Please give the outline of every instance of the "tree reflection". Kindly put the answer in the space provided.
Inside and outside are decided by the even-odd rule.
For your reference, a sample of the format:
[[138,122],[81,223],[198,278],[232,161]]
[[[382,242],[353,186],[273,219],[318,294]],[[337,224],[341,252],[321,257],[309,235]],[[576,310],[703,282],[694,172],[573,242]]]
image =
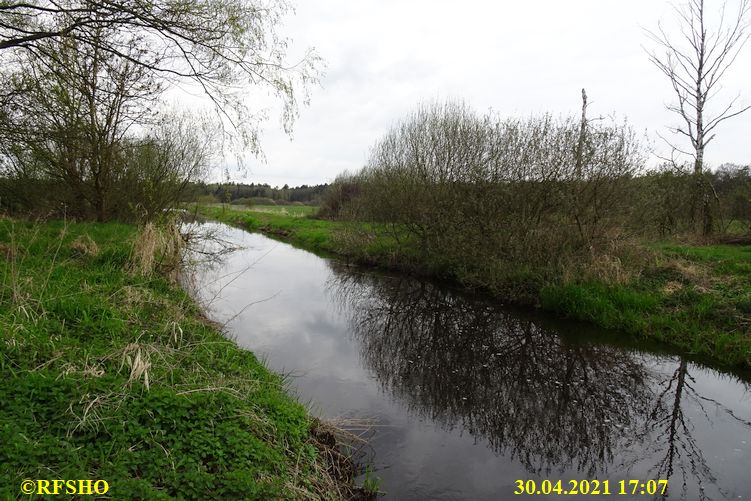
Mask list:
[[699,486],[700,499],[704,499],[702,483],[716,483],[715,479],[707,465],[706,461],[691,432],[690,423],[683,411],[683,400],[696,393],[691,385],[692,378],[688,373],[688,364],[685,359],[681,359],[678,366],[671,376],[665,380],[664,387],[657,397],[645,426],[644,434],[653,436],[652,446],[656,453],[663,456],[653,469],[656,478],[672,480],[676,468],[680,471],[682,480],[682,495],[686,495],[690,474]]
[[[683,408],[689,398],[693,404],[711,401],[696,392],[687,361],[680,358],[676,371],[654,370],[639,353],[612,346],[571,342],[536,322],[507,313],[487,302],[465,297],[410,278],[386,278],[354,273],[334,263],[328,290],[347,314],[361,346],[361,357],[383,386],[416,413],[447,428],[465,430],[478,440],[486,440],[496,452],[518,459],[532,475],[577,471],[579,478],[607,478],[610,469],[623,473],[633,468],[646,469],[651,479],[670,479],[671,495],[689,497],[704,496],[704,486],[718,483],[693,436],[693,428]],[[684,481],[678,493],[673,477],[679,472]],[[697,487],[699,495],[687,492]],[[738,420],[748,430],[751,425]]]
[[[670,496],[679,495],[683,498],[688,498],[691,493],[696,492],[695,498],[703,500],[712,498],[706,491],[706,486],[713,485],[722,498],[728,498],[728,493],[719,485],[717,480],[693,434],[692,414],[697,414],[710,420],[706,406],[713,406],[715,412],[725,414],[747,431],[751,431],[751,423],[738,418],[731,409],[717,401],[699,394],[695,387],[696,380],[690,373],[690,365],[685,358],[678,358],[676,369],[653,376],[654,400],[641,428],[636,431],[641,440],[648,440],[652,462],[649,472],[651,478],[668,479],[670,488],[660,499],[666,499]],[[700,412],[685,412],[689,405]],[[638,457],[632,462],[632,466],[643,459]]]
[[354,331],[361,341],[362,358],[388,390],[405,401],[412,410],[449,428],[459,426],[477,439],[486,439],[495,450],[516,457],[531,473],[542,474],[573,469],[592,477],[612,462],[613,454],[625,431],[634,427],[641,411],[651,403],[644,367],[629,354],[614,347],[570,344],[535,323],[506,313],[485,302],[470,300],[420,282],[407,279],[375,280],[367,276],[338,272],[329,288],[349,310]]

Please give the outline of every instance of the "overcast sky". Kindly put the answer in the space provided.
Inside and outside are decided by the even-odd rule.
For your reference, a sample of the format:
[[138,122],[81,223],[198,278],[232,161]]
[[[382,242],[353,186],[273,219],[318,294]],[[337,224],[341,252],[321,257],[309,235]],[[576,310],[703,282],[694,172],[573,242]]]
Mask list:
[[[386,132],[391,124],[426,100],[462,99],[481,113],[491,108],[503,116],[524,116],[546,112],[557,114],[580,113],[582,87],[586,88],[590,101],[589,116],[616,114],[653,139],[658,153],[667,151],[655,134],[678,120],[663,107],[673,99],[670,83],[649,61],[643,47],[650,44],[642,29],[654,29],[660,19],[668,26],[676,20],[669,3],[661,0],[536,0],[532,1],[342,0],[298,1],[295,15],[289,18],[283,30],[292,40],[292,57],[312,45],[328,64],[321,86],[313,89],[311,105],[301,108],[291,141],[273,118],[266,127],[262,143],[267,162],[249,159],[246,176],[230,168],[231,180],[295,186],[328,182],[344,170],[355,171],[364,165],[370,147]],[[705,157],[712,166],[726,162],[751,163],[751,112],[724,123]],[[715,98],[717,106],[741,93],[739,105],[751,104],[751,42],[724,78],[722,93]],[[706,0],[712,17],[718,11],[721,0]]]

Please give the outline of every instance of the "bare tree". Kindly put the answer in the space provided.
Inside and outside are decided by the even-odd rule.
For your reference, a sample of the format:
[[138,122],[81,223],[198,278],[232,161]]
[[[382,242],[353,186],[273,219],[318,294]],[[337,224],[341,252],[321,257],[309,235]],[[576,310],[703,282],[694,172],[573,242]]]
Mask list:
[[689,0],[686,4],[674,7],[680,26],[680,34],[669,35],[660,22],[657,31],[648,31],[649,38],[657,44],[657,48],[649,52],[650,61],[670,79],[677,101],[666,108],[679,115],[684,124],[669,129],[675,134],[688,139],[692,147],[691,151],[682,150],[673,142],[667,141],[675,151],[692,156],[695,186],[690,217],[695,228],[705,235],[712,231],[712,217],[710,203],[710,187],[703,177],[705,149],[715,136],[715,129],[723,122],[748,110],[751,106],[736,107],[738,97],[725,104],[718,113],[709,113],[707,105],[720,89],[720,82],[727,71],[733,64],[751,34],[751,25],[748,18],[751,13],[751,0],[739,0],[737,9],[728,13],[728,2],[723,2],[719,14],[719,21],[714,29],[710,28],[704,0]]

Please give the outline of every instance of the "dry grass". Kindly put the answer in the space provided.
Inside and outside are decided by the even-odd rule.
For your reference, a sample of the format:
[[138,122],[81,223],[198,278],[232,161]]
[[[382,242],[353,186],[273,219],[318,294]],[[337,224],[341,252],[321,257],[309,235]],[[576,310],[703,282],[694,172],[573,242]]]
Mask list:
[[716,290],[725,281],[730,280],[726,277],[723,277],[713,274],[708,267],[700,263],[690,261],[682,258],[671,256],[663,263],[661,263],[663,269],[670,271],[679,277],[678,279],[669,281],[662,289],[666,294],[673,294],[688,287],[701,294],[709,293]]
[[684,289],[683,283],[676,281],[668,281],[662,289],[663,294],[671,295]]
[[[117,396],[109,393],[93,395],[86,393],[81,398],[76,404],[71,403],[68,410],[73,418],[69,427],[68,433],[68,437],[70,437],[79,430],[89,430],[98,431],[99,429],[107,419],[107,415],[111,413],[110,405],[120,405],[126,396],[122,395]],[[112,397],[118,397],[116,400]]]
[[130,272],[139,275],[150,275],[154,273],[159,273],[174,281],[176,281],[182,259],[183,249],[183,239],[176,225],[172,222],[158,226],[153,223],[149,222],[140,231],[134,243],[130,260]]
[[143,378],[144,387],[148,390],[150,387],[149,376],[149,372],[151,368],[151,359],[150,355],[151,347],[134,343],[129,343],[121,352],[121,368],[126,365],[130,368],[130,373],[127,384],[129,385]]
[[113,298],[120,302],[128,309],[142,305],[156,300],[150,290],[146,288],[132,285],[127,285],[122,287]]
[[368,431],[372,429],[372,422],[368,420],[336,419],[330,420],[314,419],[311,425],[311,442],[318,452],[319,460],[316,465],[319,471],[316,477],[319,481],[306,492],[301,493],[305,499],[376,499],[373,494],[366,493],[363,489],[354,487],[354,479],[360,472],[357,467],[355,460],[358,452],[368,445],[361,433],[357,433],[350,430]]
[[681,259],[674,258],[668,263],[667,267],[679,273],[680,275],[686,282],[691,283],[703,288],[711,288],[713,285],[714,279],[706,268],[696,263],[694,263]]
[[624,265],[622,260],[617,256],[606,254],[594,256],[585,268],[580,272],[579,277],[585,276],[591,279],[597,279],[612,284],[625,284],[632,280],[636,274],[634,270],[627,269]]
[[78,236],[72,243],[70,247],[73,252],[74,256],[80,257],[93,256],[97,256],[99,253],[99,248],[95,241],[87,234]]
[[159,240],[158,233],[153,223],[147,223],[140,232],[134,244],[130,262],[131,264],[131,271],[137,274],[144,275],[151,274],[155,268],[156,254]]
[[637,242],[626,240],[613,240],[599,250],[591,248],[586,256],[566,260],[561,263],[561,281],[564,285],[586,281],[595,281],[610,284],[624,285],[638,279],[646,263],[654,259],[654,255]]

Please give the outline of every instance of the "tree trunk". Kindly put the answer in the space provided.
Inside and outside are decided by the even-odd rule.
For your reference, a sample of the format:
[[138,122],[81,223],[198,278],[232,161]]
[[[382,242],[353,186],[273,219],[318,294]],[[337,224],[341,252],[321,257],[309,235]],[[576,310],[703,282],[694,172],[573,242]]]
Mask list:
[[102,222],[106,221],[107,217],[106,190],[102,185],[102,184],[98,178],[95,181],[95,205],[97,221]]
[[713,232],[713,219],[708,182],[705,178],[703,166],[704,148],[704,134],[702,116],[701,117],[703,105],[700,103],[697,114],[697,129],[695,145],[694,180],[694,186],[691,207],[691,220],[693,228],[697,234],[707,236]]
[[582,112],[578,142],[576,152],[575,165],[576,173],[575,171],[573,208],[574,218],[582,241],[588,243],[588,239],[586,235],[582,224],[580,207],[579,194],[580,187],[579,185],[582,181],[582,170],[584,162],[584,150],[586,141],[587,127],[587,120],[586,116],[587,104],[587,97],[585,89],[582,87]]

